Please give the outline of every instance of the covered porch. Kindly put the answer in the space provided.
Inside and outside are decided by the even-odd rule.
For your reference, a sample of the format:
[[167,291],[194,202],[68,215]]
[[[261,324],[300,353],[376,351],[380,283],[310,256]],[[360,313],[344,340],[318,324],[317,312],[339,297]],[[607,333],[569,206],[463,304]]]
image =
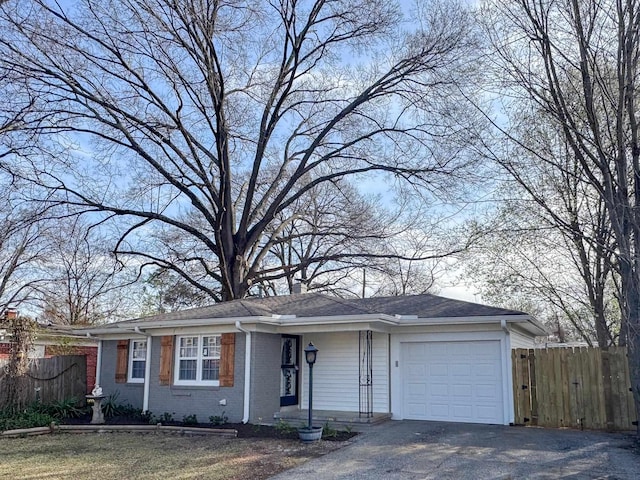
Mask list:
[[[286,351],[292,348],[300,352],[300,361],[293,367],[284,361],[282,366],[280,410],[275,413],[274,417],[293,422],[299,419],[306,419],[308,415],[308,380],[309,368],[304,359],[303,348],[312,342],[318,350],[318,359],[313,368],[313,407],[314,421],[369,424],[380,419],[390,418],[389,391],[389,334],[369,330],[349,331],[338,332],[306,332],[298,337],[299,347],[290,346],[291,337],[284,335],[282,339],[283,358],[294,357]],[[289,391],[295,392],[295,399],[291,401],[284,401]]]

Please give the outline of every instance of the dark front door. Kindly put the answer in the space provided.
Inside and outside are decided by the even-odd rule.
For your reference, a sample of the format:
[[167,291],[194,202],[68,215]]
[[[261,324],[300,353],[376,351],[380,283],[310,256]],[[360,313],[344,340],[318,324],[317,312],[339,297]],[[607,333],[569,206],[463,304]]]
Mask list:
[[282,335],[281,342],[281,375],[280,398],[280,406],[298,405],[299,351],[299,337],[290,335]]

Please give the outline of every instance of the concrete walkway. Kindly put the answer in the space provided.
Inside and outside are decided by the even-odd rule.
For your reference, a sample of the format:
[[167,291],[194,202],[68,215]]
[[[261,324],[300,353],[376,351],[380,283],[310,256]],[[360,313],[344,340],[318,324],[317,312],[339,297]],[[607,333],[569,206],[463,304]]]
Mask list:
[[454,479],[458,480],[497,479],[582,479],[640,480],[640,451],[631,434],[615,434],[534,428],[413,421],[391,421],[370,428],[350,445],[271,478],[278,480],[385,479]]

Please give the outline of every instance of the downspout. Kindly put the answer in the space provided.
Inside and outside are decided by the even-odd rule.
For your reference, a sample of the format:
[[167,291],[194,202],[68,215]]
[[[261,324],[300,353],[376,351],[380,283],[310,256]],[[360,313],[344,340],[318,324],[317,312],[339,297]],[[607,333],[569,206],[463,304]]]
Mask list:
[[511,351],[510,332],[505,319],[501,319],[500,326],[505,333],[504,348],[504,368],[507,384],[507,392],[503,397],[506,403],[505,414],[506,412],[505,423],[508,424],[513,425],[515,421],[515,411],[513,395],[513,380],[512,371],[513,367],[511,359]]
[[510,330],[508,329],[507,324],[505,319],[501,319],[501,320],[500,324],[503,331],[508,335],[510,334]]
[[147,343],[146,345],[145,368],[144,384],[143,397],[143,406],[142,408],[143,412],[149,412],[150,381],[151,369],[151,359],[152,339],[151,335],[141,331],[138,326],[134,328],[135,332],[142,335],[145,335]]
[[251,370],[251,339],[252,341],[251,332],[245,329],[241,325],[241,323],[238,319],[235,323],[236,328],[245,334],[245,364],[244,379],[243,416],[242,423],[244,424],[248,423],[250,410],[249,405],[250,400]]

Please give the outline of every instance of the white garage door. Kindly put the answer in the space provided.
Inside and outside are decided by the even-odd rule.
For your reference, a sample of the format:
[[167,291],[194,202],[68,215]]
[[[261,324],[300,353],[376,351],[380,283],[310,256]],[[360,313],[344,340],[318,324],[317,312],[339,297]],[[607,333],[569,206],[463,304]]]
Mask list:
[[403,416],[405,419],[504,424],[503,416],[501,350],[499,341],[465,341],[463,342],[435,342],[401,343],[402,352]]

